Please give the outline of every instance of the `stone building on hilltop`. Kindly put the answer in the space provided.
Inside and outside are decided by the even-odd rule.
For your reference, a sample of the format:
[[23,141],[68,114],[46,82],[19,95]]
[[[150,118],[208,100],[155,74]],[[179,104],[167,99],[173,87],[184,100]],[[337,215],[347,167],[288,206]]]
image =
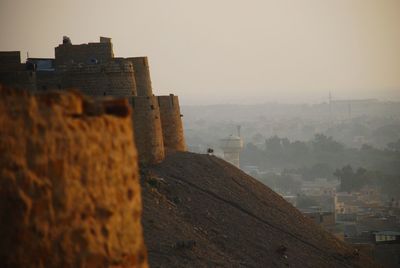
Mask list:
[[0,52],[0,83],[9,87],[25,89],[38,93],[51,90],[59,90],[71,88],[76,88],[86,95],[102,98],[127,98],[132,108],[132,118],[135,135],[135,139],[139,155],[139,161],[143,163],[157,163],[163,160],[166,153],[177,151],[186,151],[186,146],[184,136],[178,97],[171,94],[167,96],[154,96],[152,87],[149,66],[147,57],[138,57],[120,58],[114,56],[113,46],[110,38],[100,37],[100,42],[76,45],[72,43],[68,37],[63,37],[63,43],[55,48],[55,58],[28,58],[25,63],[21,63],[20,51]]

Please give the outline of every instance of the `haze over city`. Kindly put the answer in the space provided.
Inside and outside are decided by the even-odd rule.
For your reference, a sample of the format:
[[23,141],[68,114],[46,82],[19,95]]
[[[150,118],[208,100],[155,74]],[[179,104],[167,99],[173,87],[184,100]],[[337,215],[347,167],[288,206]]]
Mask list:
[[375,98],[385,100],[400,100],[400,18],[400,0],[355,0],[249,1],[185,1],[181,0],[161,1],[62,1],[40,0],[36,1],[0,0],[0,51],[21,50],[23,61],[28,51],[30,57],[54,57],[53,48],[62,41],[62,35],[69,36],[74,44],[98,41],[99,35],[113,38],[115,56],[148,55],[151,67],[153,87],[163,94],[173,92],[181,96],[182,104],[293,102],[326,102],[330,91],[335,99],[356,98]]

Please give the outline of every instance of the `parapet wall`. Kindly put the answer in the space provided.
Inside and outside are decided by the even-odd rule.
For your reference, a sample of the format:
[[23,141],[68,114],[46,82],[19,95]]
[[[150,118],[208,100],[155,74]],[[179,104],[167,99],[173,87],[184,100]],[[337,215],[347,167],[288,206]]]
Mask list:
[[157,100],[157,98],[153,96],[144,97],[144,96],[132,97],[133,121],[136,144],[139,156],[139,161],[142,163],[156,163],[161,162],[164,158],[164,147],[162,130],[160,116],[160,112]]
[[0,238],[0,262],[2,267],[107,267],[147,267],[146,252],[143,240],[141,222],[141,197],[136,150],[134,144],[129,104],[124,100],[101,103],[89,102],[76,93],[54,93],[32,96],[25,91],[5,90],[0,88]]
[[[110,96],[128,98],[131,102],[134,111],[133,116],[134,127],[137,134],[136,140],[141,161],[145,163],[156,163],[163,160],[165,152],[182,151],[186,149],[178,97],[172,95],[166,96],[154,97],[152,87],[148,59],[148,57],[115,58],[113,54],[111,38],[100,37],[100,43],[91,43],[79,45],[72,45],[67,37],[63,39],[64,43],[55,48],[55,60],[47,59],[31,58],[26,65],[20,63],[20,52],[6,52],[0,53],[0,82],[15,88],[25,88],[41,92],[73,88],[79,89],[85,95],[100,97]],[[8,69],[8,67],[16,65],[17,69]],[[6,66],[5,71],[1,71],[2,66]],[[35,68],[40,65],[44,68]]]
[[55,65],[68,65],[76,63],[89,63],[96,59],[100,63],[104,63],[110,61],[114,57],[112,43],[110,42],[101,42],[99,43],[91,43],[78,45],[68,44],[61,44],[55,48]]
[[126,60],[131,62],[133,64],[133,68],[135,73],[136,84],[137,90],[137,95],[140,96],[152,96],[153,94],[152,86],[151,81],[149,66],[147,57],[133,57],[131,58],[126,58]]
[[165,150],[167,152],[182,151],[186,151],[187,149],[185,142],[184,135],[183,126],[181,117],[179,101],[178,96],[171,95],[167,96],[157,96],[160,111],[162,128],[163,137]]

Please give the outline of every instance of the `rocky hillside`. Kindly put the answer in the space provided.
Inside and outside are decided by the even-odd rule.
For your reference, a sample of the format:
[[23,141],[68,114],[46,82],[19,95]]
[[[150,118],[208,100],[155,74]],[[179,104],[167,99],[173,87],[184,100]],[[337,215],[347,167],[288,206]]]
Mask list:
[[143,169],[142,174],[143,222],[145,239],[148,250],[149,262],[152,267],[376,267],[370,259],[337,239],[303,216],[299,211],[270,189],[230,164],[213,156],[184,153],[177,153],[170,156],[161,164]]
[[147,255],[143,240],[141,221],[141,201],[136,149],[133,140],[129,105],[126,100],[110,100],[102,102],[94,102],[75,92],[31,95],[24,91],[5,89],[0,87],[0,267],[147,267]]

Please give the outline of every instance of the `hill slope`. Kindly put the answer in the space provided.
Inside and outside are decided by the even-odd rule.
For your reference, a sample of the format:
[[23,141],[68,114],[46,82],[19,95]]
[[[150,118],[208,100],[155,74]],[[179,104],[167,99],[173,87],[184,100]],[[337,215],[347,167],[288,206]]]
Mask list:
[[170,156],[161,164],[143,169],[142,175],[143,221],[145,240],[148,250],[150,267],[213,267],[218,266],[231,267],[375,267],[368,257],[356,254],[352,248],[344,244],[303,216],[299,211],[270,189],[230,164],[213,156],[185,153],[177,153]]

